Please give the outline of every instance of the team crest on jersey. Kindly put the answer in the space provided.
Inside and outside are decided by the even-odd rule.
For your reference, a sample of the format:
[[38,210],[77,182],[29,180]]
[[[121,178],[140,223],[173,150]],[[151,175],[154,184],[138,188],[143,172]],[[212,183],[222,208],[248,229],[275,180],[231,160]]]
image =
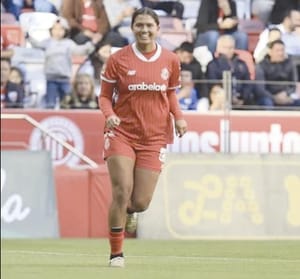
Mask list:
[[163,80],[167,80],[168,79],[170,74],[169,73],[168,69],[167,68],[163,68],[161,71],[161,77]]

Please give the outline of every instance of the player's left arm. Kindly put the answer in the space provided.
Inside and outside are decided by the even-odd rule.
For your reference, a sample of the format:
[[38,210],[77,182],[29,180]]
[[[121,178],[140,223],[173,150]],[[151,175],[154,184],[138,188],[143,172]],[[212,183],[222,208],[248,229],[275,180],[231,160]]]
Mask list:
[[174,59],[172,63],[172,72],[170,76],[169,82],[169,86],[167,91],[167,95],[169,103],[170,111],[173,115],[175,119],[175,126],[176,134],[181,137],[186,132],[187,128],[187,124],[185,120],[184,119],[183,114],[180,108],[178,100],[176,96],[176,88],[181,85],[180,84],[180,65],[179,60],[175,59]]

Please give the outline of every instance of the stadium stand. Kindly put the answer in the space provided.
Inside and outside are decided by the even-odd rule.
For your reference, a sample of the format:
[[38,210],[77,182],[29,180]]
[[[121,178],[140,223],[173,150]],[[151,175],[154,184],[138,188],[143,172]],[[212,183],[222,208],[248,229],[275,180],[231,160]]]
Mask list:
[[248,49],[252,54],[258,42],[258,41],[260,33],[265,29],[265,25],[264,24],[261,20],[253,18],[249,19],[239,19],[239,30],[244,31],[248,36]]

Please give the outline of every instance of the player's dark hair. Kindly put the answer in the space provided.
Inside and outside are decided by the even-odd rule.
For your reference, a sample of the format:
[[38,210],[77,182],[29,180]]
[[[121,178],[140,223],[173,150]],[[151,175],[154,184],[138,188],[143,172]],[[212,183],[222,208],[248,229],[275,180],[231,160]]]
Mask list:
[[138,9],[133,13],[131,22],[131,26],[133,26],[134,23],[137,16],[140,15],[148,15],[152,17],[158,26],[160,24],[158,15],[151,9],[147,7],[143,7],[143,8]]

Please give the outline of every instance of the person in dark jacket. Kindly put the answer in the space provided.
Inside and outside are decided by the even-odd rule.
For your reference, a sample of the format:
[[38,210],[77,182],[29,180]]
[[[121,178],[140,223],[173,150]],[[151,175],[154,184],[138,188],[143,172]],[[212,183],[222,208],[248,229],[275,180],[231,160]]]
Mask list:
[[235,40],[235,44],[237,49],[241,49],[248,50],[248,38],[247,34],[239,30],[238,29],[238,21],[236,11],[236,3],[232,0],[202,0],[199,10],[197,20],[195,26],[197,30],[197,36],[195,42],[195,47],[206,45],[211,52],[214,53],[216,49],[216,43],[218,39],[221,34],[231,34]]
[[250,80],[250,75],[249,70],[245,62],[238,57],[235,53],[235,42],[233,37],[229,35],[223,35],[218,39],[217,46],[217,51],[216,55],[212,61],[208,64],[207,69],[207,80],[218,80],[221,82],[211,82],[208,86],[210,91],[217,86],[222,87],[222,83],[223,71],[231,71],[232,75],[233,84],[232,85],[232,105],[252,105],[254,101],[252,89],[252,85],[249,83],[241,83],[237,81],[245,81]]
[[23,87],[20,85],[16,83],[9,81],[9,77],[11,68],[10,60],[5,58],[1,58],[1,108],[23,108],[24,91]]
[[256,79],[258,82],[255,88],[258,104],[270,107],[277,106],[300,106],[300,100],[299,96],[296,92],[296,81],[294,65],[291,59],[286,56],[284,43],[280,40],[275,40],[269,44],[269,52],[263,60],[263,61],[258,64],[256,68]]

